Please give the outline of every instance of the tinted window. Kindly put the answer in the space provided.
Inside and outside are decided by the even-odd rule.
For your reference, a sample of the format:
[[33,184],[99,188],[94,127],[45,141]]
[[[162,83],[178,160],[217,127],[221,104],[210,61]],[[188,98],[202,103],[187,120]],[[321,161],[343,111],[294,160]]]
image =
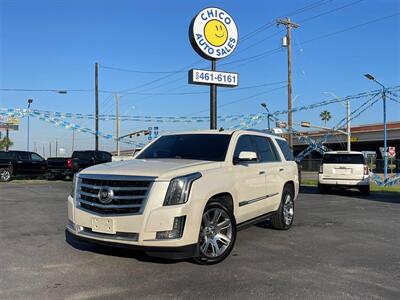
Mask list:
[[225,160],[226,153],[230,142],[231,136],[226,134],[183,134],[181,135],[177,135],[163,136],[150,145],[147,149],[143,150],[137,157],[139,159],[165,158],[186,159],[216,161],[221,161]]
[[325,154],[322,159],[322,163],[329,164],[365,164],[364,156],[361,154]]
[[276,139],[276,141],[278,144],[287,162],[288,161],[293,161],[295,160],[292,152],[286,140]]
[[43,159],[42,157],[35,153],[31,153],[31,157],[32,161],[42,161]]
[[255,152],[257,153],[257,150],[252,142],[251,137],[250,135],[244,135],[240,136],[236,145],[236,146],[233,158],[238,158],[240,153],[240,152],[244,151]]
[[25,161],[29,161],[31,160],[30,155],[28,152],[19,152],[18,155],[18,159],[21,160]]
[[94,152],[92,151],[77,151],[75,152],[74,152],[72,157],[74,158],[83,159],[90,159],[94,156]]
[[13,157],[11,153],[9,152],[0,152],[0,159],[10,159],[10,161]]
[[272,145],[270,140],[265,137],[259,136],[252,136],[255,145],[256,145],[258,157],[260,162],[273,162],[278,161],[280,160],[276,152],[274,145]]
[[112,154],[111,156],[111,154],[107,152],[103,152],[103,160],[106,161],[111,161]]

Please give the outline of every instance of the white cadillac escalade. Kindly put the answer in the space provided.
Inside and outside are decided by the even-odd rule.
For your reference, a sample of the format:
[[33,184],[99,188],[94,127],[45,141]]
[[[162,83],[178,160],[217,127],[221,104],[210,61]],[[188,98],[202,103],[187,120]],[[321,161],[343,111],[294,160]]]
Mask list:
[[204,264],[218,263],[227,257],[234,246],[237,230],[267,219],[274,228],[286,230],[291,227],[294,217],[294,202],[298,194],[299,186],[297,165],[286,141],[282,138],[256,131],[219,131],[210,130],[163,135],[145,147],[133,160],[107,163],[87,168],[75,176],[71,195],[68,198],[68,211],[67,240],[77,239],[97,243],[143,250],[151,255],[173,258],[193,258],[198,262]]

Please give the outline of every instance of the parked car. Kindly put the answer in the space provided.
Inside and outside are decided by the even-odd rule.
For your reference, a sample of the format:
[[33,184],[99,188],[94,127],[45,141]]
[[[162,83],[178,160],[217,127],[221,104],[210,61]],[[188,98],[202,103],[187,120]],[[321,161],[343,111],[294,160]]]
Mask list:
[[112,156],[109,152],[101,151],[90,151],[73,151],[72,157],[68,158],[62,157],[56,157],[48,158],[47,161],[48,168],[47,169],[47,175],[48,179],[66,179],[66,177],[72,177],[77,172],[85,168],[95,165],[112,161]]
[[333,151],[331,152],[326,152],[323,156],[320,167],[318,179],[318,189],[320,193],[327,193],[332,187],[341,188],[358,188],[363,195],[370,195],[370,182],[368,166],[362,153],[363,152],[349,151]]
[[43,176],[46,172],[47,167],[47,163],[45,159],[38,154],[33,152],[23,151],[11,151],[0,151],[0,181],[7,181],[11,180],[12,176],[21,176],[32,177]]
[[68,198],[68,221],[66,229],[67,241],[78,239],[93,243],[105,244],[142,250],[152,255],[173,258],[193,258],[200,264],[212,264],[220,262],[229,255],[235,243],[237,231],[269,218],[273,228],[287,230],[292,226],[294,215],[294,205],[299,189],[297,163],[293,161],[289,147],[283,138],[255,131],[220,131],[208,130],[204,131],[164,135],[146,146],[133,160],[108,163],[88,168],[75,175],[71,194]]

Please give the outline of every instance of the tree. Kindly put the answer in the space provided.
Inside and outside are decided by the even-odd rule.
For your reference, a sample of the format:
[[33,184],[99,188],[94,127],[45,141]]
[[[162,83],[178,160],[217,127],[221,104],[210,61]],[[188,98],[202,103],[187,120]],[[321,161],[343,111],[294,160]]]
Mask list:
[[0,139],[0,150],[4,150],[7,149],[7,145],[8,147],[8,148],[12,146],[13,144],[13,143],[9,138],[5,137],[2,139]]
[[326,125],[326,123],[331,119],[331,115],[329,111],[325,110],[326,111],[323,111],[320,113],[320,117],[323,122],[324,120],[325,127]]

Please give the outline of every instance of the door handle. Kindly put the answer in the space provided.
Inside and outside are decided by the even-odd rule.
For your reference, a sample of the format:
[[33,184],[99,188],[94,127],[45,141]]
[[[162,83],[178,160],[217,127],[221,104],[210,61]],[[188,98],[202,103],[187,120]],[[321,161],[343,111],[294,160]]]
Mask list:
[[284,171],[284,168],[280,168],[279,170],[280,172]]
[[264,175],[265,173],[265,171],[259,171],[259,175]]

